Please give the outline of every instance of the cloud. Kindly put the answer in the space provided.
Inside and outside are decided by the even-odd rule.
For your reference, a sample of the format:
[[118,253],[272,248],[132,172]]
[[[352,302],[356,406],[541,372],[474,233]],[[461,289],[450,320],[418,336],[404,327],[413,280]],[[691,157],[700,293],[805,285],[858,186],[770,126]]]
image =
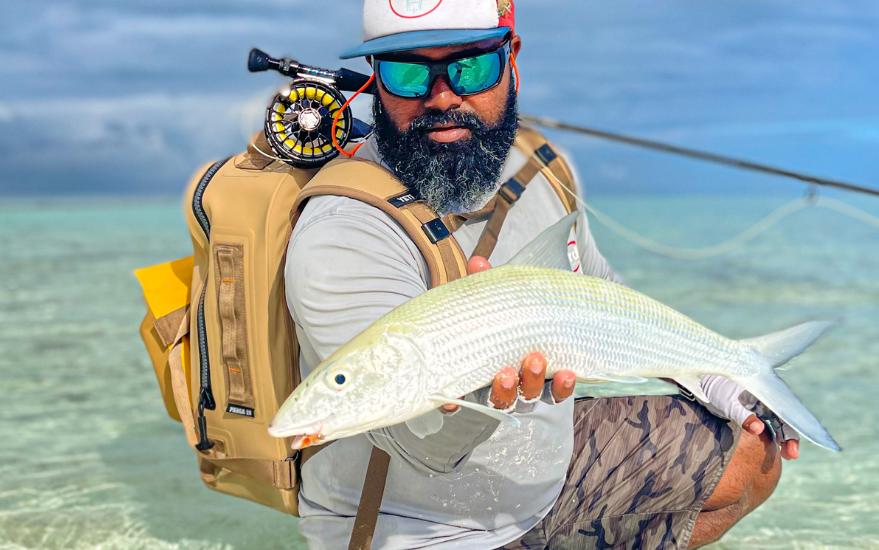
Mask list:
[[60,99],[53,102],[26,100],[5,103],[0,111],[0,157],[15,160],[0,181],[0,192],[12,193],[29,192],[73,193],[95,191],[129,190],[144,193],[175,192],[181,188],[187,175],[201,163],[220,156],[228,156],[244,148],[248,142],[242,130],[242,114],[249,98],[239,96],[203,95],[174,96],[158,94],[148,94],[110,99]]
[[[176,192],[198,164],[242,150],[246,133],[259,127],[266,90],[282,81],[277,76],[248,74],[244,64],[249,48],[257,46],[275,55],[288,55],[319,66],[339,67],[338,53],[361,39],[361,0],[308,1],[300,0],[44,0],[39,2],[0,1],[0,164],[0,193],[64,192]],[[872,0],[831,0],[803,3],[730,0],[701,4],[680,0],[624,0],[592,3],[575,0],[531,0],[518,3],[519,30],[526,41],[519,65],[523,75],[521,111],[727,152],[757,152],[810,165],[830,175],[854,165],[853,179],[865,180],[877,171],[877,160],[850,162],[855,150],[861,159],[879,159],[876,143],[875,75],[879,73],[879,4]],[[557,138],[579,154],[581,163],[596,163],[583,171],[614,182],[644,176],[643,166],[668,170],[634,153],[610,162],[590,155],[608,153],[608,147],[560,133]],[[368,116],[370,100],[362,97],[355,108],[358,115]],[[368,69],[360,60],[346,63],[349,68]]]

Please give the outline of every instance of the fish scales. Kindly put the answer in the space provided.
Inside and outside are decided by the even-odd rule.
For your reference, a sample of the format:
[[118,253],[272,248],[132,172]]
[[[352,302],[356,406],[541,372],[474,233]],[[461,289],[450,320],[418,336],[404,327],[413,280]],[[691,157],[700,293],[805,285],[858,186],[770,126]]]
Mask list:
[[[663,374],[670,376],[688,366],[712,364],[728,373],[729,369],[742,370],[753,351],[737,342],[720,336],[668,307],[615,283],[565,272],[518,266],[505,266],[440,287],[429,300],[412,300],[381,319],[378,324],[408,323],[430,338],[424,343],[440,389],[452,392],[470,391],[473,384],[487,385],[502,367],[515,364],[528,351],[540,351],[546,354],[550,366],[548,377],[559,370],[571,369],[583,380],[601,374]],[[474,364],[481,367],[464,375],[455,372],[457,364],[469,370]]]

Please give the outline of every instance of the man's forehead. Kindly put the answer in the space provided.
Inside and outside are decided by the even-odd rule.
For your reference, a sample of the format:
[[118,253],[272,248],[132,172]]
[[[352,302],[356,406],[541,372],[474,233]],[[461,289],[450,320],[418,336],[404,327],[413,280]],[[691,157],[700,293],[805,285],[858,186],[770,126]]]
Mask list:
[[401,61],[435,61],[454,58],[459,58],[463,56],[476,55],[495,50],[503,44],[504,38],[496,38],[468,44],[450,46],[432,47],[391,53],[379,56],[382,59]]

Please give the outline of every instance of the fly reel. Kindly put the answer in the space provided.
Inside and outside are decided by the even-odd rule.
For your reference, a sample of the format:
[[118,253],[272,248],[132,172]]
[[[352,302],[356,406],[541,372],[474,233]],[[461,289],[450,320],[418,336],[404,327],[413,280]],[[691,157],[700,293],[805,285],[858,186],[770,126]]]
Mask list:
[[[318,168],[340,155],[337,146],[342,148],[352,140],[365,138],[371,129],[365,124],[354,119],[350,107],[345,106],[347,101],[342,91],[358,91],[368,83],[370,77],[348,70],[332,71],[301,65],[291,59],[273,59],[263,52],[255,49],[250,53],[249,70],[255,72],[274,70],[294,79],[288,88],[275,95],[267,110],[265,121],[266,138],[275,154],[289,164],[301,168]],[[335,125],[335,144],[333,138],[334,120],[338,115],[338,121]]]
[[[339,152],[334,145],[332,136],[334,119],[347,100],[339,91],[328,85],[316,80],[306,79],[296,79],[288,90],[276,95],[267,111],[265,126],[266,137],[274,152],[294,166],[305,168],[312,168],[321,166],[338,156]],[[350,108],[345,108],[336,126],[336,142],[343,147],[349,141],[352,124],[352,116]]]

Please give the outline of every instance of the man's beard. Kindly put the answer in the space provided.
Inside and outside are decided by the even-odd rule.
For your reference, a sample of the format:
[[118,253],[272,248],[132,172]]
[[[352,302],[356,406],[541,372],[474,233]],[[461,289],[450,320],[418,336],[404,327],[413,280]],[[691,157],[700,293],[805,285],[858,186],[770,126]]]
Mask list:
[[[401,132],[382,107],[377,94],[374,101],[373,110],[378,151],[382,159],[395,173],[413,194],[440,213],[464,213],[476,211],[484,206],[498,190],[500,176],[515,139],[519,125],[515,86],[512,80],[504,116],[496,126],[487,126],[475,114],[456,110],[446,111],[430,110],[413,121],[408,130]],[[471,138],[451,143],[437,143],[427,135],[437,124],[458,124],[470,131]]]

